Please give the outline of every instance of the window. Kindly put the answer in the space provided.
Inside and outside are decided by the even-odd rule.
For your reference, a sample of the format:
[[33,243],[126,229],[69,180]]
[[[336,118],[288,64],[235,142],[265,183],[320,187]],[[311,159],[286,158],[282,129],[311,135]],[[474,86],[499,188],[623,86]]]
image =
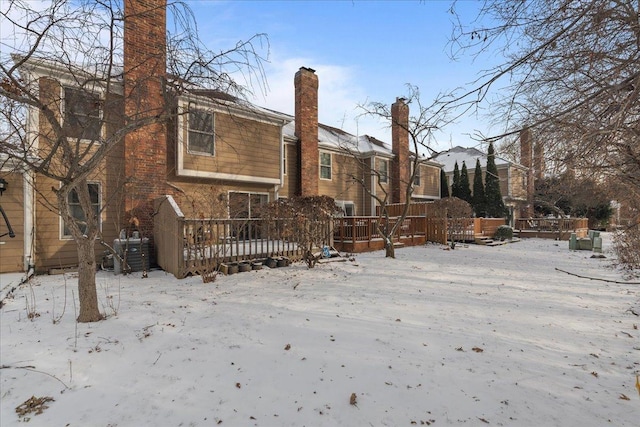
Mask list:
[[260,208],[268,204],[269,200],[268,194],[257,193],[229,192],[229,216],[234,219],[239,218],[257,218],[260,214]]
[[98,141],[101,137],[102,121],[102,103],[98,95],[81,89],[65,87],[64,90],[64,128],[65,132],[68,137],[93,141]]
[[335,203],[339,208],[343,210],[344,214],[344,216],[354,216],[355,214],[355,205],[353,202],[349,201],[344,201],[336,200]]
[[[76,190],[72,190],[68,196],[68,202],[72,215],[82,231],[86,233],[86,226],[85,222],[86,218],[81,208],[79,198]],[[88,186],[91,205],[97,218],[99,227],[101,226],[100,215],[101,206],[100,205],[100,183],[89,183]],[[71,231],[67,224],[63,221],[63,238],[67,238],[72,237]]]
[[286,175],[287,173],[287,148],[286,144],[283,148],[282,153],[283,153],[282,160],[282,165],[283,175]]
[[192,153],[198,153],[214,155],[214,116],[213,112],[202,109],[195,108],[195,104],[190,104],[188,116],[188,151]]
[[331,153],[320,153],[320,178],[330,180],[332,175],[332,168]]
[[383,159],[377,159],[376,171],[378,172],[379,180],[380,183],[387,183],[388,181],[388,161]]
[[417,169],[415,172],[413,184],[415,186],[419,186],[421,185],[420,166],[419,164],[417,167]]

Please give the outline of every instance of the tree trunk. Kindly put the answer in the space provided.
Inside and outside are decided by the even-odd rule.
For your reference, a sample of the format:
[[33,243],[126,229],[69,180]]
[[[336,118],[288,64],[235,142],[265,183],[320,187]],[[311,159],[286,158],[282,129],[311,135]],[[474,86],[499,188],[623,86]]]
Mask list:
[[80,306],[80,311],[77,322],[95,322],[103,319],[103,315],[99,311],[95,276],[96,271],[94,239],[85,238],[76,240],[78,252],[78,287]]
[[391,238],[386,238],[385,249],[385,257],[395,258],[395,248],[393,242]]

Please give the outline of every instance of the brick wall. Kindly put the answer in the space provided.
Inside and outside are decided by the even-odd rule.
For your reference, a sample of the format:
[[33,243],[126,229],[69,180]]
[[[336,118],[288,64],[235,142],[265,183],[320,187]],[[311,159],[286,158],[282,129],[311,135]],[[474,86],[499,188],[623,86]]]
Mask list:
[[395,157],[393,161],[391,174],[392,194],[392,203],[406,203],[406,186],[409,182],[411,174],[410,168],[408,123],[409,121],[409,107],[403,98],[397,98],[395,103],[391,105],[392,125],[392,151]]
[[[139,120],[157,116],[164,111],[163,85],[166,73],[166,0],[125,0],[124,61],[125,120],[129,123]],[[137,217],[140,223],[139,227],[145,236],[151,236],[153,227],[152,210],[153,199],[166,193],[167,160],[166,155],[166,126],[161,123],[153,123],[128,134],[125,138],[125,174],[130,181],[126,191],[125,209],[128,217]]]
[[299,141],[299,169],[300,173],[298,194],[305,196],[318,195],[319,164],[318,141],[318,92],[319,82],[314,70],[302,66],[296,74],[294,79],[295,93],[295,133]]

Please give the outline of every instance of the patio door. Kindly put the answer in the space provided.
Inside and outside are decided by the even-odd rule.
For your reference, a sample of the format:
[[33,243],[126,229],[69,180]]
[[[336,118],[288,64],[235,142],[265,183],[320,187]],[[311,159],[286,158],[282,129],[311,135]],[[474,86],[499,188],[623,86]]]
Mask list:
[[[260,193],[238,192],[229,192],[229,219],[252,219],[259,218],[260,211],[260,207],[266,205],[269,200],[268,194]],[[243,240],[254,238],[260,238],[260,230],[256,221],[238,221],[236,226],[233,231],[233,235]]]

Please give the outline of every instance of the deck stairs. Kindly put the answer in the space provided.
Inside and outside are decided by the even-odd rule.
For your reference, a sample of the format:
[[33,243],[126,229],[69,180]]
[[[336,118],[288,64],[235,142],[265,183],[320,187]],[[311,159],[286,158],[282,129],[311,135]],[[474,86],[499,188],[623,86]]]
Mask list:
[[485,235],[481,233],[482,234],[476,234],[474,237],[474,241],[476,244],[483,245],[489,245],[494,243],[494,240]]

